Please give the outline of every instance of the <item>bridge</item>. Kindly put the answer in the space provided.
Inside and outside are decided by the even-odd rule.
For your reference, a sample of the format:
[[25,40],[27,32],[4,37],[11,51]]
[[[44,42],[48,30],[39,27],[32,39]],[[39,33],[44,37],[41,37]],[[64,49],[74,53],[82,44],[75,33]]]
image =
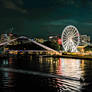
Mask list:
[[[35,53],[39,53],[43,52],[44,54],[44,52],[48,53],[52,55],[61,55],[63,54],[55,50],[44,45],[35,41],[34,40],[24,36],[20,36],[20,37],[10,40],[6,42],[0,43],[0,47],[10,45],[8,44],[22,38],[25,39],[27,39],[29,43],[31,42],[45,49],[46,50],[21,50],[24,52]],[[12,51],[15,52],[20,50],[10,50],[8,51]]]

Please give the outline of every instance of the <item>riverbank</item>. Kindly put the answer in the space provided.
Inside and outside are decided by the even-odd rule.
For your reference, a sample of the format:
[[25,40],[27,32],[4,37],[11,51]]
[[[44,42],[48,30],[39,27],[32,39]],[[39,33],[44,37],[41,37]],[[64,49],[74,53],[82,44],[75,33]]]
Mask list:
[[60,57],[67,58],[72,58],[79,59],[83,59],[92,60],[92,55],[86,55],[82,56],[74,55],[63,55]]
[[61,58],[59,57],[66,58],[70,58],[79,59],[83,59],[92,60],[92,55],[85,55],[79,54],[81,55],[77,54],[73,55],[74,54],[69,54],[55,55],[33,55],[29,54],[25,55],[27,54],[23,55],[25,54],[21,55],[22,54],[18,55],[14,55],[8,54],[9,55],[2,54],[1,53],[0,58],[4,58],[2,59],[7,58],[8,58],[12,56],[17,56],[21,57],[28,56],[32,56],[36,58],[43,57],[48,57]]
[[43,55],[43,57],[56,57],[54,58],[58,57],[57,58],[63,57],[61,58],[70,58],[79,59],[83,59],[92,60],[92,55],[81,55],[83,54],[77,55],[79,54],[73,55],[71,54],[67,55],[69,54],[63,55],[64,54],[60,55],[51,55],[53,56],[49,55]]

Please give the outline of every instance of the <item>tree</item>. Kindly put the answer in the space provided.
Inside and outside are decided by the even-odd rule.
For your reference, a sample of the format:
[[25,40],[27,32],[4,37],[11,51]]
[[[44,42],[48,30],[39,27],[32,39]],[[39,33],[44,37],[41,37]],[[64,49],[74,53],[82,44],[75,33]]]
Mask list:
[[92,46],[89,46],[89,45],[85,47],[84,50],[87,51],[92,51]]
[[60,50],[60,46],[57,42],[53,41],[45,41],[43,44],[55,50],[59,50],[58,51]]

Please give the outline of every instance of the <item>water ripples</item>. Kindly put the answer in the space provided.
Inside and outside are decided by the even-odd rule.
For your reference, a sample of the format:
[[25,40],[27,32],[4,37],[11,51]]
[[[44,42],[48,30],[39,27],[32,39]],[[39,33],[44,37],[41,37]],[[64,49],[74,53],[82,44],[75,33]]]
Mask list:
[[[4,72],[3,77],[2,76],[3,80],[2,78],[4,85],[3,83],[4,87],[13,87],[14,86],[13,82],[14,84],[14,78],[10,77],[9,78],[9,73],[12,77],[14,75],[11,75],[13,71],[13,73],[18,73],[31,75],[45,77],[47,80],[48,78],[49,84],[49,86],[52,86],[57,89],[57,92],[81,92],[80,89],[81,88],[80,83],[80,79],[79,79],[75,77],[64,76],[52,74],[44,73],[40,72],[30,71],[18,69],[6,68],[2,67],[1,66],[0,71]],[[42,81],[42,86],[44,84],[46,80],[40,80],[42,79],[38,78],[41,82]]]

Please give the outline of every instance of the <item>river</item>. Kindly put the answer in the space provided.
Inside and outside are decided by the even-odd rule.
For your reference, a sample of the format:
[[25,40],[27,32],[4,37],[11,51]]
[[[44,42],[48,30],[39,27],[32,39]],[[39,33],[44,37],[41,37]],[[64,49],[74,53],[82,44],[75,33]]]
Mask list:
[[40,57],[36,58],[37,57],[27,56],[24,57],[20,56],[18,57],[14,56],[16,57],[11,57],[7,59],[0,59],[0,92],[23,92],[21,91],[26,92],[92,92],[92,61],[88,60],[73,59],[67,58],[57,58],[47,57],[49,58],[44,57]]

